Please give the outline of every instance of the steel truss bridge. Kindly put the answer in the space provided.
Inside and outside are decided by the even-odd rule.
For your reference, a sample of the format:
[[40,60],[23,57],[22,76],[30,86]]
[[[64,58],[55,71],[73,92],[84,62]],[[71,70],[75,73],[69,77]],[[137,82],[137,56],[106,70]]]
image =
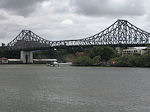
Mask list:
[[67,46],[65,47],[73,46],[71,47],[78,46],[101,46],[106,45],[110,46],[119,47],[126,46],[124,47],[129,47],[144,46],[150,43],[150,33],[147,32],[135,26],[126,20],[117,20],[116,22],[104,30],[90,37],[84,38],[83,39],[71,40],[52,41],[47,40],[43,38],[42,38],[31,31],[29,30],[22,30],[20,34],[6,46],[7,49],[12,50],[37,50],[45,48],[49,48]]

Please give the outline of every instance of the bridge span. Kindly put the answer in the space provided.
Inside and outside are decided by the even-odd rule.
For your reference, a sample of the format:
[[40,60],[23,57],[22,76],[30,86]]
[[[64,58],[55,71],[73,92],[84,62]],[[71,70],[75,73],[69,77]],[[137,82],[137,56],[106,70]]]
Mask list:
[[92,36],[86,38],[74,40],[68,40],[54,41],[50,41],[43,38],[37,35],[31,31],[29,30],[22,30],[20,34],[13,40],[9,43],[8,42],[7,48],[11,50],[26,50],[31,49],[35,50],[49,47],[53,47],[70,46],[90,46],[101,45],[118,46],[118,47],[123,46],[132,46],[134,47],[138,46],[142,46],[146,45],[150,43],[150,33],[147,32],[135,26],[126,20],[118,20],[110,26],[104,30]]
[[[66,47],[76,47],[80,46],[84,47],[91,46],[105,46],[103,45],[118,47],[132,47],[145,46],[150,43],[150,33],[147,32],[137,27],[126,20],[118,20],[110,26],[104,30],[92,36],[85,38],[74,40],[69,40],[53,41],[47,40],[41,37],[29,30],[22,30],[19,35],[6,46],[6,49],[11,50],[17,50],[22,51],[21,54],[22,60],[30,60],[28,61],[24,61],[25,63],[28,62],[32,63],[32,61],[33,57],[31,52],[29,51],[36,50],[45,49],[49,48]],[[28,57],[30,59],[24,59]]]

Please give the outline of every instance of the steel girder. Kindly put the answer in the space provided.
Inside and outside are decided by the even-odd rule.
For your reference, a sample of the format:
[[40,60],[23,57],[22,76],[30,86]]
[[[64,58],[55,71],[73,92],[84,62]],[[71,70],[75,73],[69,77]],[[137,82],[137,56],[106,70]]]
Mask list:
[[104,30],[99,33],[87,38],[80,39],[74,40],[70,40],[52,41],[47,40],[43,38],[42,38],[31,31],[29,30],[22,30],[20,34],[12,41],[9,44],[8,42],[7,48],[11,50],[19,50],[34,49],[38,49],[50,47],[70,46],[85,46],[104,45],[112,45],[117,46],[124,45],[128,46],[137,45],[144,45],[149,44],[150,40],[150,33],[147,32],[135,26],[129,22],[125,20],[117,20],[116,22]]

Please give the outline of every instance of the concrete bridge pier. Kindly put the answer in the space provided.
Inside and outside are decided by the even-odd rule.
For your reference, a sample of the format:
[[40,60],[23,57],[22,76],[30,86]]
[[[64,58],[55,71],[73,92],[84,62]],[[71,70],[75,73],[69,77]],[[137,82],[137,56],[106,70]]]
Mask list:
[[21,61],[25,64],[28,64],[26,63],[31,64],[33,63],[33,55],[32,51],[21,51],[20,54]]

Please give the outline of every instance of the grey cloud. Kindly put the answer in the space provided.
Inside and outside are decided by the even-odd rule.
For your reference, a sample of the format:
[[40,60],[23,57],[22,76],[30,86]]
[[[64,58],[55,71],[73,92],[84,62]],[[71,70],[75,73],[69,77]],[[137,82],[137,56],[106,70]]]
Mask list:
[[53,5],[53,12],[55,13],[62,14],[69,13],[70,12],[71,14],[71,10],[69,9],[71,9],[69,4],[69,0],[51,0],[52,5],[51,3],[52,7]]
[[65,7],[58,7],[60,8],[56,8],[54,11],[54,12],[58,13],[62,14],[60,13],[65,13],[69,12],[69,8]]
[[[150,16],[149,9],[149,5],[147,2],[147,6],[146,15],[145,12],[145,7],[142,0],[142,4],[137,0],[70,0],[70,4],[69,5],[68,0],[51,0],[50,4],[45,6],[43,5],[39,8],[35,10],[39,4],[47,0],[0,0],[0,8],[4,13],[0,13],[0,22],[1,26],[0,31],[0,41],[4,43],[8,43],[9,42],[16,37],[17,34],[23,29],[27,29],[31,30],[40,36],[46,39],[51,40],[59,40],[74,39],[78,39],[88,37],[101,31],[106,28],[118,19],[118,16],[122,18],[122,19],[126,19],[137,26],[142,26],[139,28],[145,29],[146,27],[147,31],[150,31],[149,28],[150,23],[149,20]],[[62,21],[67,19],[71,19],[74,23],[74,25],[66,27],[63,27],[60,25]],[[23,18],[25,17],[17,16],[19,15],[28,16],[26,15],[32,14],[33,10],[34,11],[33,15],[29,17]],[[17,14],[18,15],[14,15],[6,12],[6,11],[10,11]],[[94,18],[93,16],[99,16],[99,17]],[[124,1],[124,3],[119,3],[121,2],[119,1]],[[5,17],[7,17],[7,18],[4,22]],[[86,16],[80,16],[82,15],[88,15]],[[106,15],[111,15],[111,18],[110,16]],[[147,20],[145,19],[148,18]]]
[[[16,30],[20,30],[22,26],[18,25],[11,23],[13,24],[3,23],[5,24],[1,23],[0,32],[1,36],[0,34],[0,39],[11,39],[9,38],[13,39],[17,34],[15,34],[16,32]],[[14,36],[11,35],[14,34]]]
[[73,8],[75,12],[81,14],[89,16],[103,16],[105,15],[110,16],[108,15],[113,16],[119,16],[117,15],[126,16],[140,16],[145,14],[145,7],[143,2],[142,4],[140,0],[87,0],[89,1],[85,0],[70,0],[70,4],[75,8]]
[[11,12],[15,13],[19,15],[26,16],[31,13],[35,10],[37,4],[48,0],[0,0],[0,8],[3,9],[4,9]]
[[7,18],[4,13],[0,12],[0,20],[4,20],[7,19]]

